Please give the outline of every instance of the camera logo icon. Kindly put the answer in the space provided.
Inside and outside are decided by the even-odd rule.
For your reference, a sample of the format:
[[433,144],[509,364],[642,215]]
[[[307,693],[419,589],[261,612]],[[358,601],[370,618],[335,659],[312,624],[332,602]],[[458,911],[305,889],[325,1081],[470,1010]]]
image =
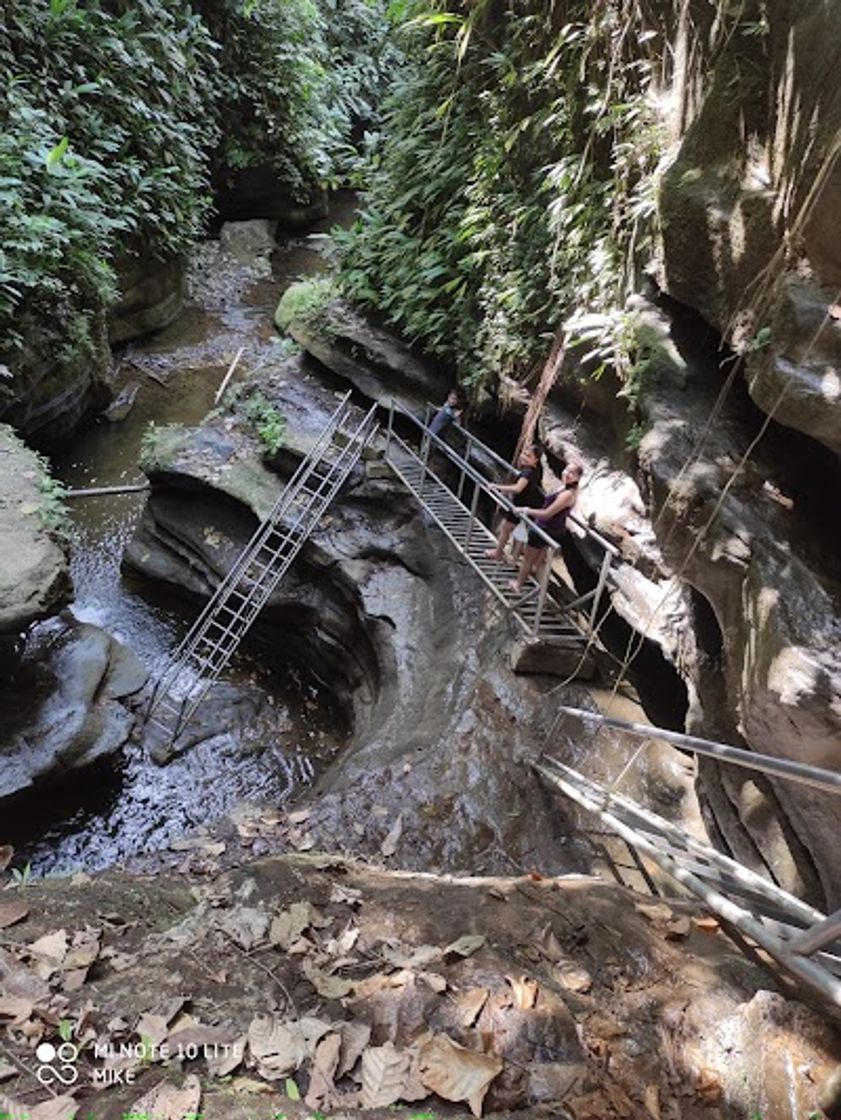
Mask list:
[[45,1086],[51,1086],[57,1083],[63,1086],[72,1086],[78,1081],[79,1071],[76,1064],[78,1060],[79,1050],[73,1043],[63,1042],[58,1047],[48,1042],[42,1042],[37,1048],[35,1054],[39,1064],[36,1074],[38,1081]]

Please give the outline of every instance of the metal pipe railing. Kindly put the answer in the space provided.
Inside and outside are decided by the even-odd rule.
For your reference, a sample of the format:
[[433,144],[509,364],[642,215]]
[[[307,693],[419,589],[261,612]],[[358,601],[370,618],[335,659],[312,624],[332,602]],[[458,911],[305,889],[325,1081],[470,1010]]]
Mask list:
[[[558,542],[543,530],[537,522],[523,514],[521,509],[517,507],[503,495],[496,492],[491,488],[491,483],[444,440],[430,432],[424,422],[392,402],[393,408],[392,416],[396,413],[409,420],[424,433],[426,440],[438,448],[475,483],[486,493],[499,508],[509,511],[525,522],[531,531],[541,539],[546,545],[554,550],[558,550]],[[500,459],[508,471],[512,470],[511,466]],[[424,467],[427,472],[428,449]],[[614,554],[619,555],[618,551],[613,549]]]
[[815,766],[786,759],[781,759],[687,734],[606,716],[602,714],[564,706],[559,706],[556,710],[558,714],[568,715],[595,726],[600,730],[604,727],[624,732],[642,738],[664,740],[695,754],[712,758],[766,774],[770,776],[785,779],[835,794],[841,793],[841,774]]
[[[469,447],[474,447],[490,458],[507,473],[516,473],[516,468],[465,428],[459,427],[460,433],[465,439]],[[568,518],[603,549],[616,558],[621,558],[622,554],[620,550],[573,512],[569,512]],[[424,423],[428,428],[430,412],[438,410],[428,401],[426,406]]]
[[[531,630],[535,634],[539,633],[542,622],[549,585],[552,577],[554,557],[559,550],[558,542],[548,535],[535,521],[524,515],[503,495],[491,488],[491,484],[448,444],[430,431],[428,425],[400,408],[401,413],[422,430],[420,454],[418,458],[421,468],[421,477],[417,495],[422,502],[428,474],[435,476],[429,465],[429,453],[432,446],[437,445],[448,460],[459,468],[459,494],[463,493],[465,479],[469,479],[473,486],[467,529],[461,547],[466,550],[470,546],[476,521],[480,494],[485,492],[499,508],[509,510],[531,528],[532,532],[542,538],[551,553],[544,562],[538,585],[538,602]],[[389,411],[389,417],[393,422],[394,408],[393,401]],[[400,439],[393,431],[388,438]],[[425,420],[430,416],[428,405]]]

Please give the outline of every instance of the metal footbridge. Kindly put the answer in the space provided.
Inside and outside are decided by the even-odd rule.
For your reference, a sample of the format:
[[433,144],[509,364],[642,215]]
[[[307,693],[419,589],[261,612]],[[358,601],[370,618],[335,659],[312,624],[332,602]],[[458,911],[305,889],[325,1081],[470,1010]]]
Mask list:
[[602,557],[595,588],[581,595],[575,590],[556,561],[563,559],[562,547],[535,522],[518,514],[522,522],[546,546],[547,556],[538,577],[531,577],[521,592],[510,587],[516,571],[510,564],[486,555],[497,542],[489,522],[494,512],[517,511],[506,497],[493,489],[493,483],[512,475],[512,466],[469,432],[460,428],[456,430],[457,449],[430,431],[431,405],[422,421],[392,404],[385,429],[387,463],[468,565],[512,617],[523,635],[555,643],[582,653],[595,642],[604,594],[612,588],[612,565],[621,557],[618,549],[574,514],[568,518]]
[[164,760],[173,753],[173,746],[203,701],[214,681],[228,664],[234,652],[348,478],[378,430],[374,406],[357,423],[349,392],[342,400],[306,457],[302,460],[267,517],[261,523],[158,678],[145,713],[145,738],[156,758]]

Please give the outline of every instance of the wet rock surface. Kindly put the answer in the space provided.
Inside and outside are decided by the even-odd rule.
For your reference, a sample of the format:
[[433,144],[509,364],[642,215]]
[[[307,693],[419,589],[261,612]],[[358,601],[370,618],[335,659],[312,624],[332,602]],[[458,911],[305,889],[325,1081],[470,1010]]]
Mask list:
[[0,398],[0,418],[38,446],[45,446],[74,432],[85,419],[106,406],[110,399],[112,364],[104,312],[92,315],[90,348],[68,348],[66,334],[62,323],[46,324],[42,322],[37,329],[23,324],[24,339],[20,348],[0,356],[13,376],[3,383],[3,392]]
[[369,399],[381,400],[386,406],[391,398],[400,406],[418,416],[423,416],[427,402],[438,403],[444,399],[450,387],[451,377],[431,363],[420,358],[392,332],[376,325],[343,300],[335,300],[327,305],[315,319],[295,319],[289,326],[289,333],[307,352]]
[[24,791],[38,781],[78,769],[115,752],[125,744],[134,726],[134,715],[124,702],[141,691],[147,677],[146,670],[131,651],[96,626],[76,622],[68,613],[29,632],[23,653],[7,684],[0,709],[3,732],[0,754],[0,802]]
[[[283,1114],[386,1118],[402,1103],[440,1115],[468,1116],[468,1097],[475,1113],[491,1117],[574,1117],[578,1120],[655,1116],[696,1120],[735,1120],[751,1115],[808,1116],[841,1054],[837,1032],[808,1010],[769,988],[764,974],[741,957],[707,917],[691,905],[657,903],[590,878],[454,878],[386,872],[338,857],[294,855],[232,866],[224,844],[200,838],[182,854],[183,871],[149,878],[112,874],[0,894],[0,911],[14,917],[0,950],[0,994],[9,1024],[6,1051],[18,1063],[3,1083],[7,1099],[34,1101],[45,1095],[34,1076],[33,1046],[43,1040],[58,1040],[57,1019],[73,1022],[77,1042],[98,1043],[81,1051],[78,1082],[67,1093],[81,1113],[93,1103],[103,1120],[115,1120],[147,1103],[150,1091],[169,1083],[209,1120]],[[108,1088],[94,1088],[95,1070],[121,1068],[125,1078]],[[294,1079],[301,1104],[289,1100],[288,1078]]]

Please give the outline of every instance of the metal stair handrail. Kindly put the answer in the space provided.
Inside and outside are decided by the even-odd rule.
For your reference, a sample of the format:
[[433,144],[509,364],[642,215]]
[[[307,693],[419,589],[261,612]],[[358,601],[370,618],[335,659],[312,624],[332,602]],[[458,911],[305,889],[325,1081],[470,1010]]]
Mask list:
[[827,916],[740,864],[705,845],[671,823],[556,760],[548,759],[533,764],[542,777],[589,813],[598,817],[634,853],[643,852],[663,871],[729,925],[761,947],[792,976],[837,1011],[841,1008],[841,959],[835,946],[841,933],[841,911]]
[[[507,461],[492,448],[479,439],[465,427],[458,427],[459,435],[463,437],[470,447],[478,449],[481,453],[491,459],[503,470],[508,474],[515,473],[517,468]],[[572,510],[568,514],[568,520],[575,524],[585,535],[591,539],[604,551],[616,558],[622,559],[622,554],[620,550]],[[428,428],[431,416],[439,409],[431,402],[427,402],[423,425]]]
[[[550,558],[559,550],[559,543],[534,520],[526,515],[505,496],[493,489],[490,481],[451,446],[433,433],[425,422],[391,399],[389,406],[386,434],[386,457],[392,440],[401,445],[406,452],[418,458],[424,472],[433,474],[428,465],[429,446],[434,446],[458,468],[462,475],[470,480],[475,488],[470,516],[476,518],[478,492],[486,494],[498,509],[509,511],[519,518],[528,528],[550,551]],[[583,610],[584,604],[590,601],[588,625],[593,630],[601,598],[610,579],[612,563],[621,555],[615,547],[604,541],[604,553],[595,589],[565,604],[564,611]],[[412,423],[422,434],[421,453],[419,457],[396,432],[394,421],[397,415]],[[572,589],[554,573],[551,562],[545,564],[539,586],[540,612],[546,599],[550,585],[559,588],[567,595]],[[489,453],[508,470],[513,469],[473,436],[474,445]],[[601,538],[593,531],[584,526],[591,536]],[[535,624],[535,632],[539,627],[539,614]]]

